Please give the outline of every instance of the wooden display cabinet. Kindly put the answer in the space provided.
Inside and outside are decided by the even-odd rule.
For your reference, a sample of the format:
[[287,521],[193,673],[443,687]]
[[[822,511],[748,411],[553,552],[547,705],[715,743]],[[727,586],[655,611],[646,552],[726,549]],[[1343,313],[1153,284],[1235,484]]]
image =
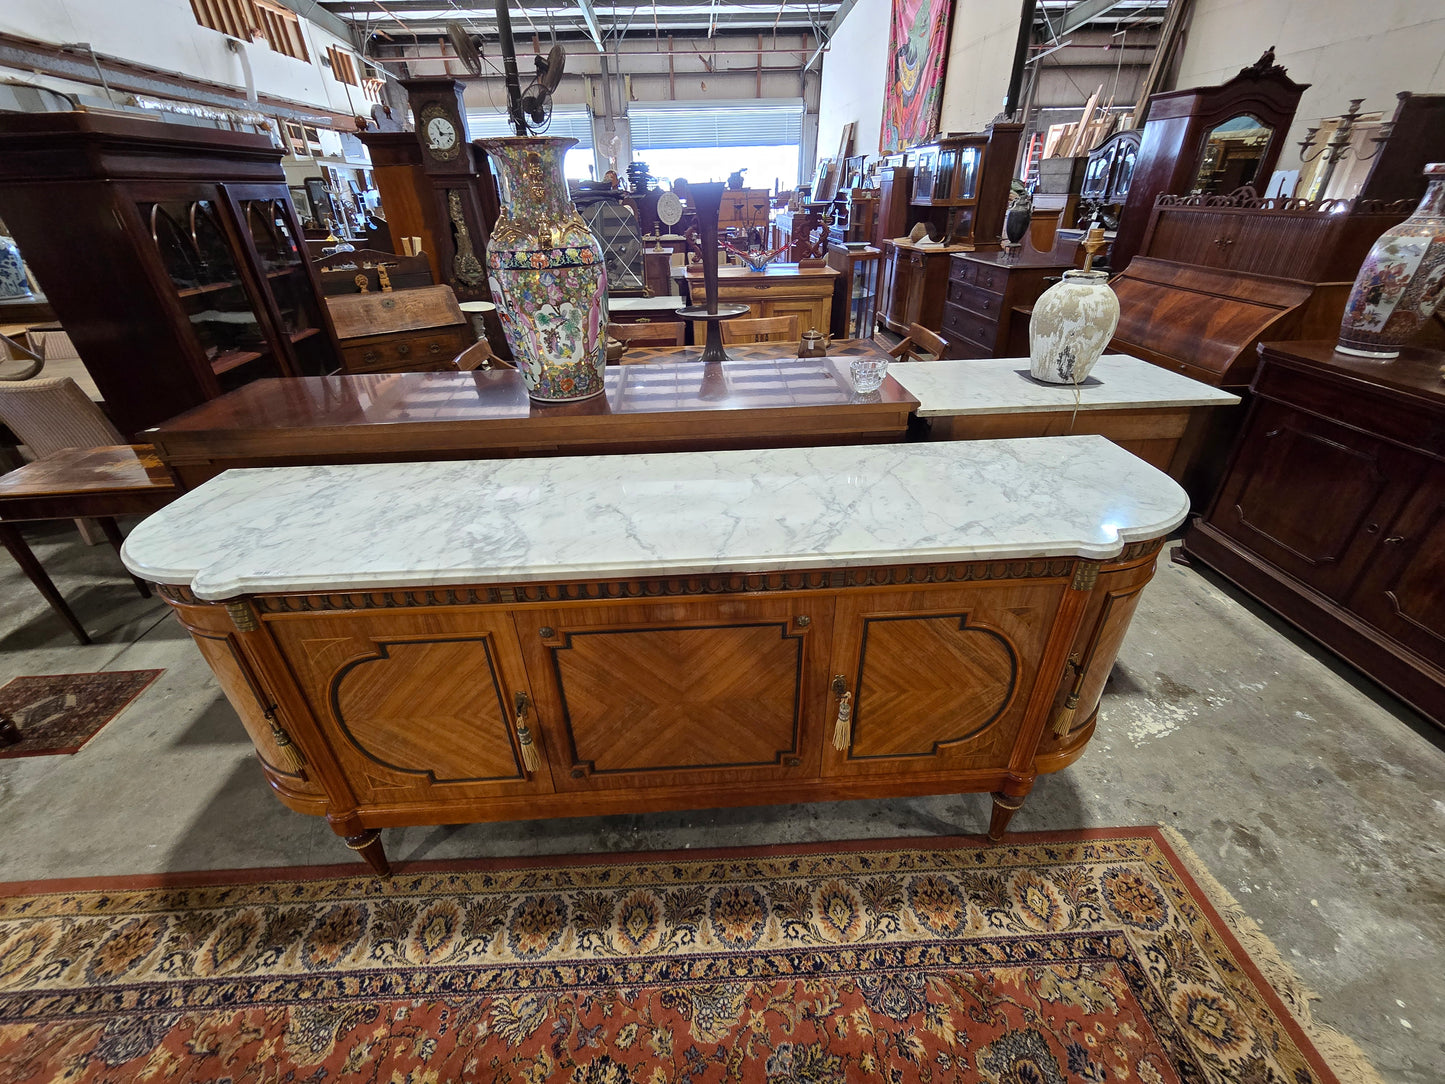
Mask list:
[[105,408],[121,432],[129,437],[257,377],[317,375],[336,370],[339,360],[336,341],[280,164],[281,153],[263,136],[79,112],[0,116],[0,213],[10,225],[43,289],[104,398]]
[[827,264],[840,273],[833,306],[832,336],[841,339],[871,339],[876,331],[878,298],[880,286],[881,250],[871,246],[857,247],[835,244],[829,247]]
[[951,254],[972,250],[957,246],[919,246],[904,239],[883,242],[883,267],[879,306],[879,321],[897,334],[906,334],[910,324],[917,323],[936,331],[942,326]]
[[947,137],[911,152],[913,164],[911,203],[915,211],[914,222],[928,220],[934,234],[967,250],[998,247],[1023,124],[997,123],[988,126],[983,132]]

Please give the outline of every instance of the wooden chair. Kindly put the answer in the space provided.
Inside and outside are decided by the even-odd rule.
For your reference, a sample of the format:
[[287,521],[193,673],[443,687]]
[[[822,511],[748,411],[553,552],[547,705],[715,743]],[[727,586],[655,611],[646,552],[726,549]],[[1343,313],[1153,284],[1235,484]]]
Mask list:
[[638,345],[659,346],[684,346],[685,325],[677,321],[663,321],[661,322],[629,323],[609,323],[607,330],[608,336],[622,342],[628,346]]
[[723,321],[720,326],[724,345],[776,342],[790,343],[800,341],[799,317],[796,313],[783,316],[759,318],[743,318]]
[[514,364],[498,357],[492,351],[488,341],[480,340],[465,349],[453,359],[453,364],[459,372],[516,369]]
[[918,323],[909,324],[907,336],[888,352],[895,360],[905,361],[937,360],[941,358],[947,346],[940,336]]

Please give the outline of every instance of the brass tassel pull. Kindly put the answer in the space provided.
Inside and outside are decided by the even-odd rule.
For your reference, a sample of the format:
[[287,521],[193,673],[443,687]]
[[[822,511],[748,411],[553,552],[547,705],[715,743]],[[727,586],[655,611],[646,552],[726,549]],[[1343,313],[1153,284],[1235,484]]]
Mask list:
[[526,693],[520,692],[515,696],[516,710],[515,728],[524,767],[529,774],[539,772],[541,765],[540,758],[529,727],[526,721],[530,706],[530,702]]
[[277,749],[277,767],[296,774],[302,774],[307,763],[301,751],[292,741],[287,731],[278,723],[272,707],[265,710],[264,716],[270,725],[272,737]]
[[1084,669],[1077,656],[1071,656],[1066,665],[1066,671],[1074,675],[1074,683],[1062,706],[1057,711],[1052,722],[1052,732],[1059,737],[1065,737],[1072,728],[1075,715],[1084,681]]
[[832,690],[839,701],[833,736],[833,746],[840,751],[845,751],[851,746],[852,694],[846,687],[845,679],[841,675],[833,677]]
[[1052,727],[1053,733],[1060,737],[1066,736],[1072,728],[1075,714],[1079,700],[1079,693],[1071,692],[1066,698],[1064,703],[1055,714]]

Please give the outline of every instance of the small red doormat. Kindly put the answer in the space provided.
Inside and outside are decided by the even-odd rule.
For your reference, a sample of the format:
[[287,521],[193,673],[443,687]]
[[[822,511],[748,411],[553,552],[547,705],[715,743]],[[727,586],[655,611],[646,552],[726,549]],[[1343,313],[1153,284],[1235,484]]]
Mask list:
[[1307,990],[1176,834],[1146,827],[1018,837],[991,847],[975,838],[846,843],[661,854],[412,864],[384,883],[351,867],[171,875],[0,886],[0,1076],[7,1081],[99,1082],[228,1080],[605,1084],[718,1084],[722,1082],[985,1081],[991,1084],[1363,1084],[1380,1080],[1351,1041],[1310,1021]]
[[161,669],[77,674],[17,677],[0,688],[0,713],[12,721],[21,738],[13,744],[0,731],[0,759],[76,753],[162,673]]

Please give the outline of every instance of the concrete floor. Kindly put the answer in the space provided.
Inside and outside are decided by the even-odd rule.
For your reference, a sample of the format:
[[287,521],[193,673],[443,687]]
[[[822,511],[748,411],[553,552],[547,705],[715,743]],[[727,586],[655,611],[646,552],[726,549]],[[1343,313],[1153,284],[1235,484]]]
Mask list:
[[[1041,780],[1012,825],[1018,830],[1169,824],[1177,828],[1322,998],[1315,1014],[1360,1042],[1386,1081],[1438,1084],[1445,1076],[1445,744],[1439,733],[1215,578],[1165,562],[1145,595],[1116,668],[1097,735],[1079,764]],[[256,768],[251,747],[194,647],[160,602],[138,598],[108,547],[85,548],[68,525],[28,528],[37,552],[98,642],[79,648],[10,561],[0,558],[0,683],[20,675],[163,667],[166,673],[78,755],[0,761],[0,880],[345,862],[351,856],[321,820],[289,812],[271,797]],[[387,831],[383,839],[394,859],[640,850],[980,832],[987,822],[987,797],[964,796]]]

